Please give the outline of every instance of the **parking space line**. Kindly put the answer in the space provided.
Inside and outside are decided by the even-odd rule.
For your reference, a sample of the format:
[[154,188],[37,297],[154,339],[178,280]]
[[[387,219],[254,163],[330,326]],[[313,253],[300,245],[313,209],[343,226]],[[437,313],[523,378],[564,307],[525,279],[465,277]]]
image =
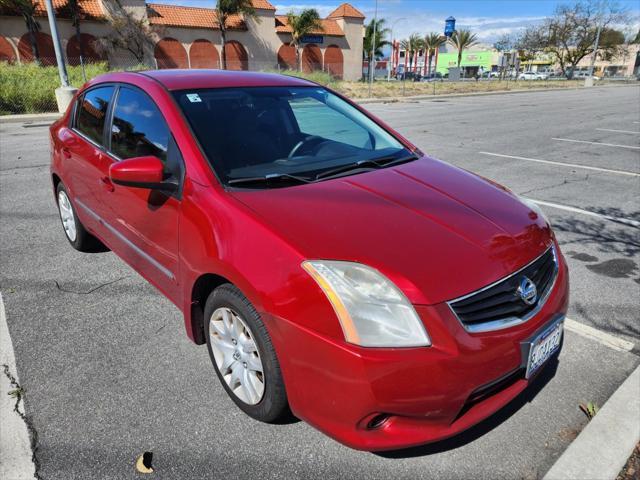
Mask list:
[[481,151],[478,153],[485,155],[507,158],[553,165],[573,168],[577,168],[596,171],[631,176],[640,176],[640,173],[636,173],[627,171],[610,169],[563,162],[558,162],[546,160],[517,156],[501,154]]
[[565,320],[565,328],[584,337],[594,340],[617,351],[628,352],[632,351],[636,345],[629,341],[617,337],[608,333],[574,320],[567,318]]
[[622,130],[613,129],[599,128],[594,129],[598,131],[611,132],[618,133],[631,134],[640,135],[640,132],[636,131]]
[[640,221],[619,217],[615,217],[594,212],[582,209],[576,207],[570,206],[535,199],[527,198],[530,200],[540,205],[548,206],[554,208],[558,209],[595,217],[604,219],[619,223],[625,224],[633,227],[640,228]]
[[640,146],[633,146],[627,145],[613,144],[601,142],[597,142],[581,140],[561,138],[555,138],[554,136],[553,140],[560,141],[589,144],[605,146],[623,148],[629,149],[640,150]]
[[[0,293],[0,363],[2,370],[0,370],[0,423],[2,427],[2,435],[0,435],[0,478],[8,478],[19,480],[35,478],[35,468],[28,429],[23,419],[19,416],[24,414],[24,402],[19,396],[17,401],[9,392],[16,389],[16,385],[19,381],[16,366],[14,351],[7,323],[2,296]],[[15,384],[11,383],[10,374]]]

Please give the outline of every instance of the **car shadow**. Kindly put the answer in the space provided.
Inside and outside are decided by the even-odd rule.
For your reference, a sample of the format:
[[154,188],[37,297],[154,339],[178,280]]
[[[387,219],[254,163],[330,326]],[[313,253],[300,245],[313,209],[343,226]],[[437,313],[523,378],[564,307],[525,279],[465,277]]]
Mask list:
[[448,439],[420,446],[405,449],[371,453],[377,456],[392,459],[400,459],[431,455],[441,453],[461,447],[478,439],[504,422],[508,419],[527,403],[531,402],[556,374],[559,363],[558,357],[555,356],[546,367],[533,379],[528,387],[509,403],[489,417],[465,431]]

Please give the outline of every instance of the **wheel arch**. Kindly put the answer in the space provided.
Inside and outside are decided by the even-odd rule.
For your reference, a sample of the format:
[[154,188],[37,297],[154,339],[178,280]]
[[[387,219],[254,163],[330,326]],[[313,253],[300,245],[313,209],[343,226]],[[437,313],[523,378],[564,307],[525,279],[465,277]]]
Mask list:
[[195,343],[199,345],[206,343],[204,328],[204,309],[206,301],[209,295],[213,290],[221,285],[228,283],[233,285],[233,282],[220,275],[211,273],[204,273],[197,278],[192,286],[191,293],[190,310],[189,312],[190,320],[187,324],[188,334]]

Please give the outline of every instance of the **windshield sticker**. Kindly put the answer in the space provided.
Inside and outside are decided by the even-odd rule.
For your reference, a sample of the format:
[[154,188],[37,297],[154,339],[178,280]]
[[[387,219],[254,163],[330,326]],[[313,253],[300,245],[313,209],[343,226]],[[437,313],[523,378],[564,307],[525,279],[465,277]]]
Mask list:
[[200,97],[197,93],[193,93],[191,94],[186,94],[187,97],[191,103],[195,103],[202,102],[201,98]]

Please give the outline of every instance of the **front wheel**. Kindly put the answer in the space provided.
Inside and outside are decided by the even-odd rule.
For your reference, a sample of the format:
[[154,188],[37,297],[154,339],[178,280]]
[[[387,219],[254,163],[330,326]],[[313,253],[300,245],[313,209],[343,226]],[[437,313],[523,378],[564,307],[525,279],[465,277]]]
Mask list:
[[269,335],[257,311],[244,295],[234,285],[226,284],[217,288],[209,295],[205,307],[205,335],[210,356],[217,374],[227,393],[240,409],[253,418],[267,423],[276,422],[288,414],[288,405],[286,392],[277,357]]

